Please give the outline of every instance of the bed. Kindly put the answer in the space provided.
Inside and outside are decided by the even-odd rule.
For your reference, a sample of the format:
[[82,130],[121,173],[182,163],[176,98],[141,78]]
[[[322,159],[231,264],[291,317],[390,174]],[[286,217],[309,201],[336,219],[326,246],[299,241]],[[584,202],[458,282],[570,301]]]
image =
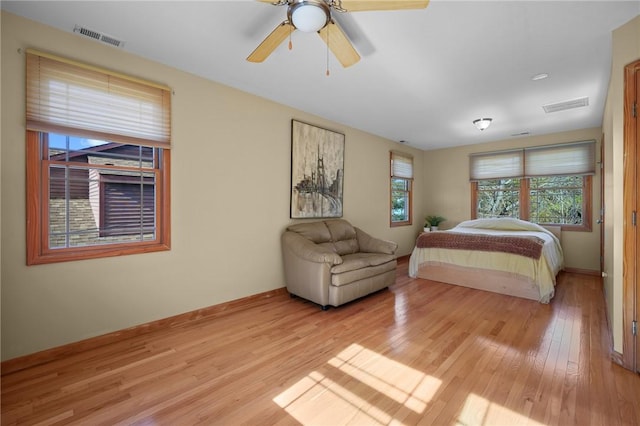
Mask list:
[[553,298],[557,274],[562,270],[564,263],[563,253],[559,238],[559,229],[550,230],[533,223],[511,218],[499,218],[495,219],[479,219],[462,222],[450,230],[422,233],[417,239],[409,262],[409,275],[414,278],[421,278],[519,297],[547,303]]

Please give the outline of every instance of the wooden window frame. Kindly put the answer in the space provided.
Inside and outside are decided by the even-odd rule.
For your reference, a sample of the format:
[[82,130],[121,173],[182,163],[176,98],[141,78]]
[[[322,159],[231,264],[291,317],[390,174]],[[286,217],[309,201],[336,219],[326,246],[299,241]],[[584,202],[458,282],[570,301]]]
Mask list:
[[26,172],[27,206],[26,210],[27,226],[27,265],[32,265],[108,257],[162,251],[170,250],[170,169],[171,161],[169,148],[163,148],[161,164],[157,173],[158,179],[156,183],[156,213],[157,223],[156,238],[150,241],[117,243],[77,247],[50,249],[49,244],[49,214],[48,200],[49,196],[48,163],[43,157],[42,136],[47,134],[38,131],[28,130],[26,136]]
[[[395,177],[391,176],[390,179],[390,227],[408,226],[412,225],[413,197],[413,179]],[[408,220],[404,221],[393,221],[393,216],[391,213],[393,209],[393,179],[400,179],[406,181],[408,189],[407,192],[408,196],[407,198],[408,200],[407,213]]]
[[[413,185],[414,181],[413,164],[413,155],[404,152],[391,150],[389,153],[389,166],[390,170],[389,189],[390,189],[389,196],[390,205],[389,206],[389,213],[390,227],[395,227],[408,226],[412,225],[413,211]],[[404,180],[407,185],[407,220],[397,221],[393,221],[393,191],[394,193],[393,184],[394,179]]]
[[[592,215],[593,193],[592,188],[593,180],[591,175],[583,175],[583,200],[582,204],[583,212],[582,217],[584,222],[580,225],[562,224],[556,224],[546,223],[540,225],[556,225],[561,226],[562,231],[592,232]],[[525,220],[529,220],[530,197],[529,196],[529,178],[520,178],[519,203],[520,219]],[[478,182],[474,180],[471,184],[471,219],[477,219],[478,193]]]

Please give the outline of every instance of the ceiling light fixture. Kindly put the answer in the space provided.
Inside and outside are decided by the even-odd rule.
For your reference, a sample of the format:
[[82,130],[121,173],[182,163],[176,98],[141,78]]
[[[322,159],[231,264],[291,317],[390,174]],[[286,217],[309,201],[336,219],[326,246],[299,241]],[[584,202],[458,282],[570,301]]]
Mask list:
[[290,23],[297,29],[304,32],[317,32],[326,26],[330,19],[330,11],[329,7],[324,1],[318,0],[298,0],[291,4],[288,10],[288,18]]
[[482,119],[477,119],[472,122],[477,129],[482,131],[486,129],[490,126],[492,122],[492,118],[480,118]]

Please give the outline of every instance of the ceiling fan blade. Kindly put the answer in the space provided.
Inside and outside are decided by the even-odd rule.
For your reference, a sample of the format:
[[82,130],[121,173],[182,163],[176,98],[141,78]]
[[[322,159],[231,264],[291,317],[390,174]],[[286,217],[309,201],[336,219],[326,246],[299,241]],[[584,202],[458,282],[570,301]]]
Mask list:
[[412,0],[341,0],[341,7],[348,12],[357,11],[393,10],[398,10],[421,9],[425,8],[429,5],[429,0],[416,1]]
[[347,37],[337,24],[332,19],[325,27],[318,32],[321,38],[327,43],[329,48],[340,62],[345,68],[357,63],[361,58]]
[[247,58],[247,61],[254,62],[263,62],[296,28],[287,21],[284,21],[276,27],[260,44]]

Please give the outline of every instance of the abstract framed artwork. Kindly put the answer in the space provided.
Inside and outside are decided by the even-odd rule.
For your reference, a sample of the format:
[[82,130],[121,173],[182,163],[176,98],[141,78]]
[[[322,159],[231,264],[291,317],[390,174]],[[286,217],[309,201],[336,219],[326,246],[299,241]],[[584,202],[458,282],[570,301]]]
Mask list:
[[345,135],[292,119],[291,136],[291,179],[290,218],[331,218],[342,217],[343,213],[344,150],[345,144]]

